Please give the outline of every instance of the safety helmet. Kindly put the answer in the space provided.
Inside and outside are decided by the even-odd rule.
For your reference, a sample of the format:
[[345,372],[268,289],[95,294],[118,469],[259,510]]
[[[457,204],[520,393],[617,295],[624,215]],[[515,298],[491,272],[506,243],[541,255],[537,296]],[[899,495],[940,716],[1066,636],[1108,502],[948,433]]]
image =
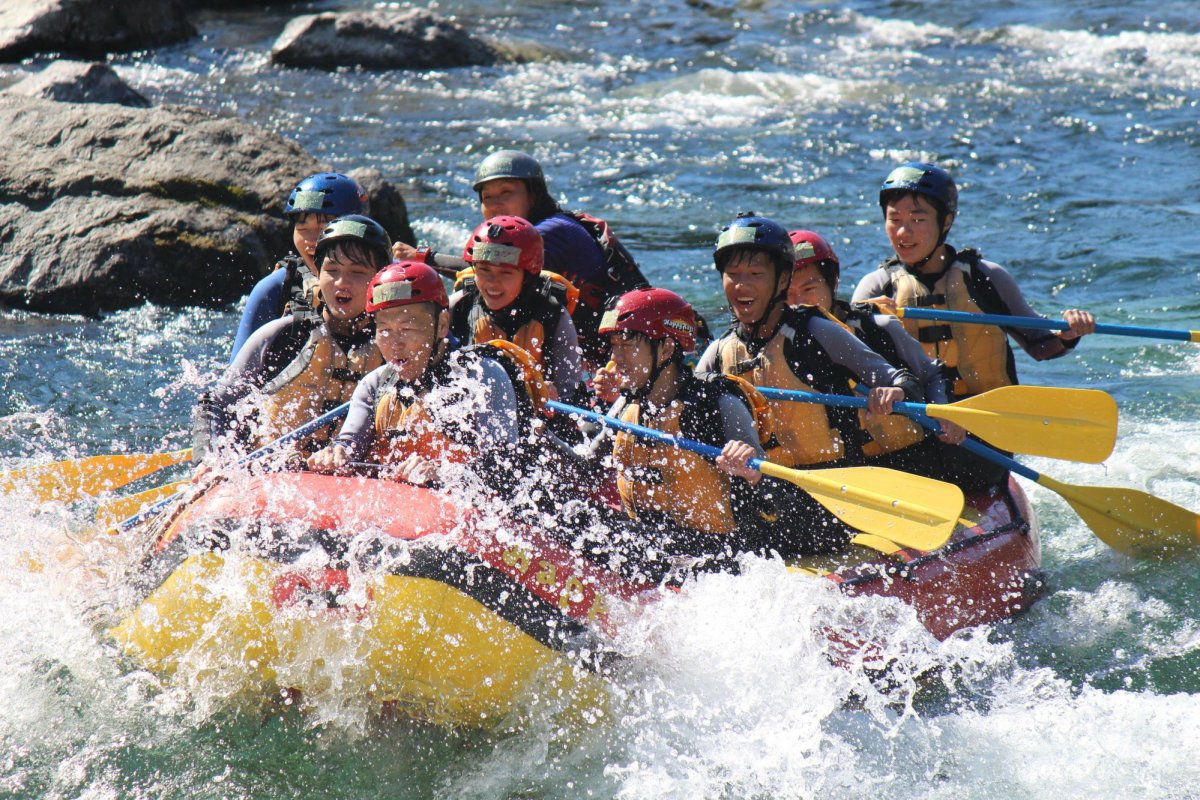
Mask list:
[[403,260],[389,265],[375,275],[368,286],[366,312],[372,314],[384,309],[422,303],[433,303],[442,309],[448,308],[448,296],[442,280],[435,270],[422,262],[413,260]]
[[923,162],[909,162],[892,170],[882,184],[879,193],[879,203],[885,214],[888,200],[896,194],[914,192],[926,196],[940,209],[943,215],[957,214],[958,191],[955,182],[947,171],[935,165]]
[[627,331],[642,334],[652,340],[671,338],[676,344],[681,354],[694,351],[696,343],[697,320],[694,310],[679,294],[661,288],[640,288],[626,293],[604,312],[597,333],[605,335]]
[[729,224],[722,228],[715,246],[713,254],[716,268],[723,273],[730,251],[736,248],[750,248],[768,253],[776,264],[780,273],[786,271],[790,273],[794,266],[795,253],[793,245],[785,228],[771,219],[757,215],[755,212],[742,212]]
[[338,173],[318,173],[303,179],[292,191],[285,205],[285,214],[289,216],[307,213],[318,213],[338,217],[363,212],[362,190],[357,181],[346,175]]
[[385,264],[390,260],[392,242],[386,231],[379,223],[364,215],[350,214],[333,220],[323,229],[316,246],[316,261],[319,266],[323,261],[327,252],[338,242],[357,241],[380,255],[378,264]]
[[493,180],[504,179],[517,179],[545,184],[545,180],[541,165],[534,158],[523,152],[515,150],[501,150],[487,156],[477,167],[473,187],[474,191],[479,192],[483,184]]
[[795,252],[794,268],[798,270],[806,266],[812,265],[816,267],[828,285],[831,291],[835,289],[840,277],[840,263],[836,254],[826,239],[816,232],[805,230],[794,230],[789,232],[789,237],[794,246]]
[[523,271],[536,275],[542,271],[544,264],[544,248],[541,233],[530,223],[521,217],[502,215],[483,222],[475,229],[469,238],[464,249],[463,259],[472,264],[483,261],[515,267]]

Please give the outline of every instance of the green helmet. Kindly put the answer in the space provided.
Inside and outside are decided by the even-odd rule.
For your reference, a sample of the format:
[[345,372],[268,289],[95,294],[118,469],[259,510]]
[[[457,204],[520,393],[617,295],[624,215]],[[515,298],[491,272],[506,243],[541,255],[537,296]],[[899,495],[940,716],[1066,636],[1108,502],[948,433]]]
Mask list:
[[533,158],[524,152],[513,150],[502,150],[487,156],[476,169],[473,191],[479,192],[483,184],[496,179],[518,179],[542,184],[544,186],[545,180],[541,165]]

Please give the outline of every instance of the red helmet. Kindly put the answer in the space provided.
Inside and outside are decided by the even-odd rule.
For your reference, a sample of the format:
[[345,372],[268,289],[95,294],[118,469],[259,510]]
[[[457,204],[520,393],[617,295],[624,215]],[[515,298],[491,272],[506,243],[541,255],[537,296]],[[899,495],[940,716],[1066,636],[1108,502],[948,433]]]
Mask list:
[[795,270],[811,265],[816,266],[832,291],[836,288],[840,275],[840,263],[836,254],[826,239],[813,231],[805,230],[794,230],[789,232],[789,237],[795,248]]
[[544,263],[543,241],[541,235],[533,225],[521,217],[502,215],[486,221],[477,227],[466,243],[463,258],[472,265],[477,261],[508,265],[536,275],[542,271]]
[[390,264],[375,275],[368,287],[367,301],[365,309],[368,314],[385,309],[420,303],[433,303],[443,309],[448,308],[448,296],[441,278],[434,269],[419,261],[407,260]]
[[606,310],[601,320],[598,333],[604,335],[628,331],[640,333],[651,339],[671,338],[683,353],[691,352],[695,349],[697,322],[694,310],[681,296],[669,290],[658,288],[644,288],[633,290],[621,296],[614,306]]

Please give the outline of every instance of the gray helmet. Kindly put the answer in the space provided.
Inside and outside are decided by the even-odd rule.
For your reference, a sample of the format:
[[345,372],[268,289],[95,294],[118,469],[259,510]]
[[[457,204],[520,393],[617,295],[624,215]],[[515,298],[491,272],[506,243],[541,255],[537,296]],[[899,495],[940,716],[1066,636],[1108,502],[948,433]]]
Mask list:
[[476,169],[473,191],[479,192],[482,185],[487,182],[499,179],[518,179],[545,184],[545,178],[540,164],[533,158],[524,152],[513,150],[502,150],[487,156]]

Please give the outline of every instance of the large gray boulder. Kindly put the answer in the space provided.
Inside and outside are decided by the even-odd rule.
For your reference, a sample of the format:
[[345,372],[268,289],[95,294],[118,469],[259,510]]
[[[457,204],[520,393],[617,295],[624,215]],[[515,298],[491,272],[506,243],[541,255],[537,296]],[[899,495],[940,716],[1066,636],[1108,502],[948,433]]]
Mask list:
[[186,20],[186,7],[183,0],[0,0],[0,61],[16,61],[40,53],[56,52],[91,58],[115,52],[125,52],[183,41],[195,35],[197,30]]
[[6,91],[10,93],[65,102],[86,103],[113,103],[134,107],[147,107],[151,104],[146,98],[126,84],[109,66],[100,63],[58,60],[52,63],[40,72],[32,75],[9,87]]
[[220,305],[242,296],[291,246],[290,226],[281,211],[288,192],[300,178],[325,168],[296,143],[235,119],[218,118],[196,109],[173,107],[134,109],[121,106],[64,103],[0,94],[0,127],[7,132],[7,145],[0,150],[0,304],[45,311],[93,313],[142,303]]
[[370,69],[430,69],[493,64],[502,59],[498,50],[447,19],[421,9],[357,11],[339,13],[331,12],[298,17],[290,21],[272,48],[272,59],[277,63],[290,66],[332,69],[349,66],[359,66]]

